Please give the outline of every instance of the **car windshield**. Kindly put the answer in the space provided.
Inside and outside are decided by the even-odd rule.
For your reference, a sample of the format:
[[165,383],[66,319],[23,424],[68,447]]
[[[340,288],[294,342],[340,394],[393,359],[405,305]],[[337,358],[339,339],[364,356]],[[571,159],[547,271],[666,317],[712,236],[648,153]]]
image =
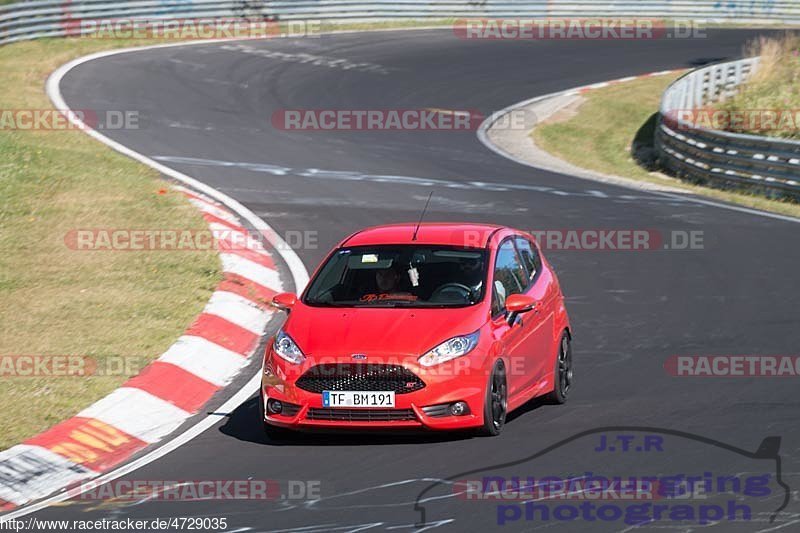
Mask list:
[[334,252],[311,283],[305,296],[304,303],[314,306],[368,307],[457,307],[477,304],[483,297],[487,269],[486,250],[479,249],[437,246],[395,245],[386,246],[342,248]]

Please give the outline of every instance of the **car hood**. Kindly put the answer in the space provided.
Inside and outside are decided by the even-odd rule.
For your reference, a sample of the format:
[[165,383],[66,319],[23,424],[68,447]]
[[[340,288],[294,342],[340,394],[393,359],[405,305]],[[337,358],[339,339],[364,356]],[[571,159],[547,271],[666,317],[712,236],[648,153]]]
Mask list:
[[307,358],[322,357],[334,357],[352,361],[352,354],[365,354],[373,363],[376,357],[419,356],[444,341],[455,336],[475,332],[489,318],[481,305],[462,308],[410,309],[406,308],[337,308],[309,307],[299,302],[292,311],[284,329],[296,342]]

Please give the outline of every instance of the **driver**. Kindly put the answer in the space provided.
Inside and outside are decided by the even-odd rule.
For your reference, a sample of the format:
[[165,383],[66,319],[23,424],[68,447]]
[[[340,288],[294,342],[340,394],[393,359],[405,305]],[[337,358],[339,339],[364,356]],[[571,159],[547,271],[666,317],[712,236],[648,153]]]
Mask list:
[[471,288],[474,293],[478,293],[484,280],[483,279],[482,261],[478,259],[467,261],[463,261],[459,263],[461,274],[461,278],[463,284]]
[[385,269],[377,270],[375,279],[378,290],[382,293],[395,293],[399,287],[401,276],[397,269],[390,267]]
[[480,258],[458,261],[457,266],[452,263],[448,264],[451,271],[446,279],[449,280],[439,285],[430,297],[436,301],[450,303],[473,303],[480,293],[483,282],[483,263]]

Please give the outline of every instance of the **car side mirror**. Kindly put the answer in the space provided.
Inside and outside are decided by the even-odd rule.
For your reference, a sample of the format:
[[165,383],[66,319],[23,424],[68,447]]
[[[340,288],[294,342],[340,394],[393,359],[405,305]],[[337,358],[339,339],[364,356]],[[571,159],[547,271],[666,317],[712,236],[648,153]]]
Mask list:
[[533,297],[523,294],[514,294],[509,296],[508,296],[505,302],[505,308],[507,312],[506,320],[510,326],[513,326],[519,314],[528,312],[534,309],[536,305],[536,301]]
[[272,300],[272,305],[277,308],[285,311],[289,312],[294,305],[296,304],[297,300],[297,295],[293,293],[280,293],[274,296]]

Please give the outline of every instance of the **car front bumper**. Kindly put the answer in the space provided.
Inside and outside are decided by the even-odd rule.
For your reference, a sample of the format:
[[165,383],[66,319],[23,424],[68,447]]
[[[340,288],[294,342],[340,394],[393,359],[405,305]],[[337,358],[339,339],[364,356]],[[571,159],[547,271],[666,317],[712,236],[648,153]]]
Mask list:
[[[477,369],[455,375],[429,371],[416,365],[404,366],[424,381],[425,386],[418,390],[406,393],[396,393],[394,408],[336,408],[324,407],[321,393],[304,390],[296,385],[298,375],[288,376],[283,362],[270,361],[269,355],[262,375],[261,400],[260,404],[264,410],[260,413],[263,421],[271,425],[289,428],[336,428],[387,429],[414,428],[446,431],[479,427],[483,424],[483,412],[487,374]],[[455,402],[466,402],[469,412],[458,416],[451,414],[448,407]],[[270,400],[279,400],[285,407],[280,414],[266,412]]]

